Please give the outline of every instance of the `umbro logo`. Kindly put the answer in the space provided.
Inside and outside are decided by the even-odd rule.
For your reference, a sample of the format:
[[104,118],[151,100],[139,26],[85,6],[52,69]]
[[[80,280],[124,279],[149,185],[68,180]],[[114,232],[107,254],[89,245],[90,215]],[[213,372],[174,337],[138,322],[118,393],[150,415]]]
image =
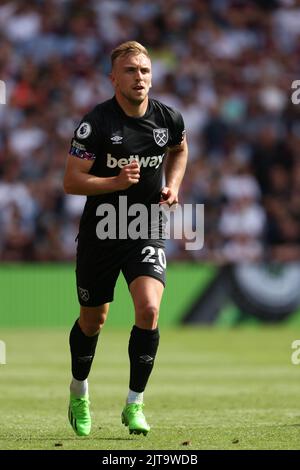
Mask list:
[[140,361],[138,362],[146,364],[152,364],[154,359],[152,359],[154,358],[148,355],[144,355],[139,357]]
[[110,138],[113,144],[122,144],[123,137],[118,135],[115,135]]
[[154,271],[158,273],[159,274],[161,274],[164,270],[161,266],[157,265],[154,265],[153,267]]
[[78,358],[78,362],[83,363],[91,362],[93,358],[93,355],[89,355],[85,356],[79,356]]

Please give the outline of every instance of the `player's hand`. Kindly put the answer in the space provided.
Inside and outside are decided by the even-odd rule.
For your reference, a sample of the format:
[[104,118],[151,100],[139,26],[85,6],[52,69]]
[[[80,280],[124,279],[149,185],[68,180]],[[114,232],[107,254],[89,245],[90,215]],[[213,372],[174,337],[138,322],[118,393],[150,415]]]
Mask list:
[[178,202],[178,193],[174,190],[171,188],[165,186],[161,191],[161,198],[159,204],[162,205],[164,204],[169,206],[170,207],[177,204]]
[[137,161],[134,161],[129,164],[124,166],[117,177],[117,181],[118,189],[120,190],[124,190],[128,188],[132,185],[138,183],[140,178],[140,169],[139,165]]

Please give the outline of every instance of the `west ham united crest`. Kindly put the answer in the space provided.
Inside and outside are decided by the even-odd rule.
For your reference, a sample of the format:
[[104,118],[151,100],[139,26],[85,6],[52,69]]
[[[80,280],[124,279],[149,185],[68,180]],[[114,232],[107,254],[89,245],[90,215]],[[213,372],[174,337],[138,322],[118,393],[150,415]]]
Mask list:
[[166,128],[160,128],[158,129],[154,129],[153,132],[154,139],[157,145],[158,145],[161,147],[165,146],[167,144],[168,140],[168,129]]
[[84,289],[80,287],[78,287],[79,295],[82,300],[86,302],[88,301],[90,296],[89,295],[89,291],[86,289]]

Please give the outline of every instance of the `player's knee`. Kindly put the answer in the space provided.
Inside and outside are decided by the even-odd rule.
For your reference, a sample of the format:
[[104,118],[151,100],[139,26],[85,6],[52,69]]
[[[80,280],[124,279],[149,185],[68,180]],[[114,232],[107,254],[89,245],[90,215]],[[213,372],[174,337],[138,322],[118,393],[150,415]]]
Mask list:
[[159,314],[159,310],[156,305],[155,305],[151,303],[147,303],[147,304],[142,305],[138,308],[136,313],[137,319],[137,324],[142,328],[151,329],[156,328]]
[[105,322],[105,318],[101,317],[91,320],[93,319],[86,319],[80,322],[80,326],[83,332],[86,336],[93,336],[99,332],[103,326]]
[[87,313],[81,313],[80,318],[80,326],[84,334],[88,336],[92,336],[96,334],[100,331],[104,324],[107,316],[107,312],[101,311],[97,311],[99,312]]
[[99,331],[102,327],[103,327],[106,320],[107,314],[108,313],[101,312],[95,320],[94,326],[98,328]]

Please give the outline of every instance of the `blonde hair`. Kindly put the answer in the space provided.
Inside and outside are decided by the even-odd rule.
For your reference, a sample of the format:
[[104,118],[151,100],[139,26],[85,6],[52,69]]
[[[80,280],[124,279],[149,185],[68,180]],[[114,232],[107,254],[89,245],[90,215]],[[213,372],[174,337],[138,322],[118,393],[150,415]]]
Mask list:
[[128,41],[121,44],[114,49],[113,50],[111,54],[111,64],[113,68],[114,63],[118,57],[123,57],[129,54],[133,53],[134,54],[143,54],[149,58],[149,54],[146,48],[141,44],[135,41]]

